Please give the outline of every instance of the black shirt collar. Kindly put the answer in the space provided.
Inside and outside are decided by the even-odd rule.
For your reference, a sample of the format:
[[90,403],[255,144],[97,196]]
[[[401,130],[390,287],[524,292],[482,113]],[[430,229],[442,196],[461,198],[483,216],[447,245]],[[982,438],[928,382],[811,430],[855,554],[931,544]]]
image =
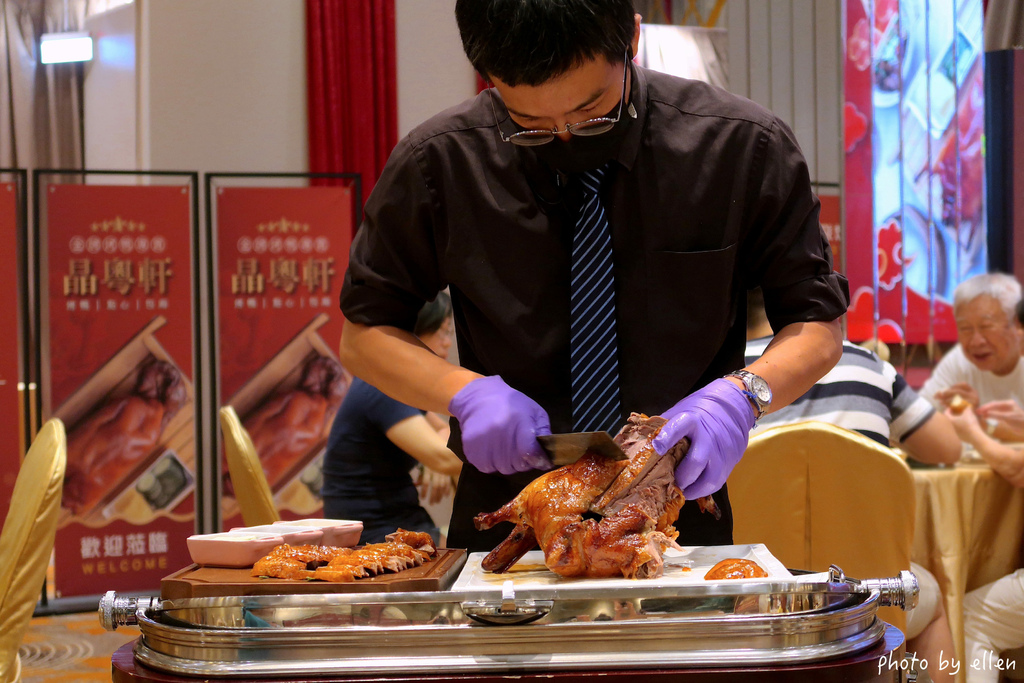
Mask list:
[[[628,130],[619,149],[616,159],[626,170],[631,170],[636,160],[640,147],[643,132],[647,124],[648,100],[648,91],[644,70],[632,61],[630,65],[632,75],[631,79],[629,100],[636,113],[636,118]],[[623,116],[631,116],[628,107],[623,111]]]

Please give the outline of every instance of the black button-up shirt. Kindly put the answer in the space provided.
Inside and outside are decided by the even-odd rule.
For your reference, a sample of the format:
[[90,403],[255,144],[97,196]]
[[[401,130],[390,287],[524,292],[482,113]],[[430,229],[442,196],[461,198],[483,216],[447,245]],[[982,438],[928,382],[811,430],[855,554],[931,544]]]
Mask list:
[[[754,103],[699,82],[681,79],[633,66],[631,100],[637,114],[623,138],[605,200],[613,236],[623,422],[631,410],[656,415],[705,383],[743,366],[746,289],[762,286],[768,315],[776,331],[789,323],[836,320],[847,309],[846,279],[833,272],[829,247],[818,222],[819,204],[811,189],[807,166],[791,131],[773,114]],[[571,430],[571,386],[569,366],[569,276],[574,204],[557,174],[540,161],[534,150],[501,142],[487,92],[424,122],[397,145],[366,204],[365,221],[355,238],[340,305],[347,319],[366,325],[391,325],[411,331],[419,307],[447,285],[452,297],[461,365],[485,375],[499,375],[511,386],[532,397],[548,411],[553,432]],[[467,466],[459,488],[450,536],[459,541],[471,514],[497,508],[537,473],[515,478],[503,493],[490,490],[510,478],[488,477]],[[727,532],[691,538],[681,525],[681,542],[729,542],[732,518],[726,513]],[[488,490],[470,503],[469,486]],[[451,446],[461,453],[456,424]],[[487,547],[477,539],[464,545]]]

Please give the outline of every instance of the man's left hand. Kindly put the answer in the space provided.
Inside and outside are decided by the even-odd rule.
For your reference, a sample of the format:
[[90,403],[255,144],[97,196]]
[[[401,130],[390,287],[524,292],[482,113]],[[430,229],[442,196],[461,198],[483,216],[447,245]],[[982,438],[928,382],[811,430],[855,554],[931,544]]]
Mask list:
[[755,422],[755,412],[751,401],[736,384],[726,378],[720,378],[693,393],[662,414],[668,421],[662,428],[653,443],[655,450],[663,455],[683,438],[690,438],[690,449],[676,469],[675,477],[687,500],[703,497],[718,491],[725,483],[730,473],[742,456],[747,446],[749,432]]

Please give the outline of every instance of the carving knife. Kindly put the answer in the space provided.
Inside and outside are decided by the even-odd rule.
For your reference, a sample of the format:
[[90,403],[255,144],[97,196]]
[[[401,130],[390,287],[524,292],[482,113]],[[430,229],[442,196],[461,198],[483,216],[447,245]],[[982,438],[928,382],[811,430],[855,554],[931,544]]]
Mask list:
[[538,436],[537,439],[550,457],[554,466],[559,467],[575,462],[588,452],[603,457],[619,460],[629,460],[628,456],[606,431],[596,431],[546,435]]

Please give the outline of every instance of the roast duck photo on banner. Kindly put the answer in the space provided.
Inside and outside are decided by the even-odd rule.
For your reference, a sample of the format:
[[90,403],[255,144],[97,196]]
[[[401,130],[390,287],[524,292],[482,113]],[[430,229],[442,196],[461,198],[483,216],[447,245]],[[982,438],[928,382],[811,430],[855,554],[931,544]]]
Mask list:
[[187,377],[156,339],[155,332],[167,322],[162,316],[156,316],[107,361],[53,413],[68,426],[68,454],[62,501],[64,523],[74,520],[87,525],[101,525],[113,519],[127,519],[136,524],[150,521],[162,511],[171,511],[192,489],[194,483],[193,388]]
[[[327,314],[319,314],[263,366],[227,403],[236,410],[255,447],[270,487],[281,508],[300,514],[312,514],[321,507],[316,458],[323,453],[334,417],[351,383],[351,375],[343,368],[333,352],[316,330],[328,321]],[[222,460],[223,483],[225,496],[224,517],[229,518],[238,512],[226,463]]]

